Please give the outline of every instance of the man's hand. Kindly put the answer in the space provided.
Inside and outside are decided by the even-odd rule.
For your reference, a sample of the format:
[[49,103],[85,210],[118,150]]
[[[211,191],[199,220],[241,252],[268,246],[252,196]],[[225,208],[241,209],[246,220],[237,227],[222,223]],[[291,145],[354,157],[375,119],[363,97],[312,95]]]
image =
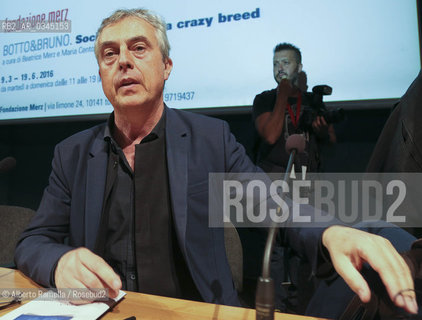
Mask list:
[[[79,248],[70,251],[65,254],[59,259],[55,272],[55,284],[58,289],[89,288],[101,289],[102,288],[109,289],[109,297],[114,298],[117,296],[122,285],[119,277],[107,263],[100,257],[96,255],[86,248]],[[79,299],[70,302],[77,304],[85,304],[93,301]]]
[[279,99],[283,99],[288,100],[286,99],[290,96],[295,96],[298,92],[297,88],[291,84],[293,83],[286,78],[283,78],[279,83],[277,87],[277,96]]
[[326,121],[323,116],[318,116],[313,120],[312,125],[313,130],[318,136],[323,137],[327,135],[328,135],[328,125]]
[[371,293],[367,283],[359,272],[362,267],[363,263],[368,262],[373,269],[379,274],[392,301],[398,306],[403,308],[410,313],[417,313],[418,308],[415,297],[413,280],[409,268],[403,259],[388,240],[382,237],[359,230],[341,226],[332,226],[325,230],[322,237],[322,242],[329,252],[333,265],[338,273],[363,302],[369,302]]

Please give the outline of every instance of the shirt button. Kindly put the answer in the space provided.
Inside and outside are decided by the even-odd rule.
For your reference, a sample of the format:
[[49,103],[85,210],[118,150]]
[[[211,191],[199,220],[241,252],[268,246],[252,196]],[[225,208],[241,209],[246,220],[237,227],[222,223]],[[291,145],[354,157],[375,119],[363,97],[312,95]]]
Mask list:
[[130,278],[131,280],[135,280],[136,279],[136,275],[134,274],[130,274]]

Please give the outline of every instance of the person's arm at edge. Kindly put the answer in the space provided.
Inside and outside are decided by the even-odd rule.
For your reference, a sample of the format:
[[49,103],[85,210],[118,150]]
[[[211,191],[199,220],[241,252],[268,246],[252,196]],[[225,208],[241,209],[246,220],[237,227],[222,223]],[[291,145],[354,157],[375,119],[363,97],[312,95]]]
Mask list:
[[292,89],[290,82],[285,79],[280,82],[277,88],[276,101],[272,112],[265,112],[261,114],[256,118],[255,123],[256,128],[261,137],[268,143],[272,145],[277,141],[281,134],[283,129],[284,123],[285,111],[286,109],[288,96]]
[[[380,276],[392,301],[398,306],[403,308],[410,313],[417,313],[418,308],[415,297],[414,291],[407,292],[415,288],[409,268],[404,260],[388,240],[383,237],[352,228],[337,225],[327,228],[322,235],[322,242],[328,251],[333,265],[337,272],[345,281],[348,285],[360,298],[364,302],[369,302],[371,294],[369,287],[367,283],[359,272],[364,262],[367,262]],[[407,291],[406,297],[399,293]]]

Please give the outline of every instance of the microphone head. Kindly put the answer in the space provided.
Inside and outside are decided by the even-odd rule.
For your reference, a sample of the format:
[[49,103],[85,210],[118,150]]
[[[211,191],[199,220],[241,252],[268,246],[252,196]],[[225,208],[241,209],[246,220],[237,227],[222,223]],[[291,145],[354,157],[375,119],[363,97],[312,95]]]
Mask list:
[[0,173],[5,173],[13,169],[16,165],[16,159],[13,157],[11,157],[9,156],[0,161]]
[[303,135],[297,134],[293,134],[288,137],[286,141],[285,148],[286,151],[289,155],[294,149],[298,154],[304,152],[306,145],[306,141]]

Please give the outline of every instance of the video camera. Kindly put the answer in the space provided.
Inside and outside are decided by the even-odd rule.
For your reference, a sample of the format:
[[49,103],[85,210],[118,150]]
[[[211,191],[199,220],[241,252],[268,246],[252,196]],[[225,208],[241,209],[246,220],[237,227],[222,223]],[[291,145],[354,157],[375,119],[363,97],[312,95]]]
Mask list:
[[302,127],[307,129],[312,128],[312,124],[317,116],[322,116],[328,124],[335,123],[339,122],[343,120],[345,116],[343,108],[339,108],[332,110],[328,110],[323,100],[323,95],[331,95],[332,91],[331,87],[327,85],[317,85],[312,88],[312,92],[305,93],[305,95],[307,102],[311,107],[311,111],[307,112],[302,115]]

